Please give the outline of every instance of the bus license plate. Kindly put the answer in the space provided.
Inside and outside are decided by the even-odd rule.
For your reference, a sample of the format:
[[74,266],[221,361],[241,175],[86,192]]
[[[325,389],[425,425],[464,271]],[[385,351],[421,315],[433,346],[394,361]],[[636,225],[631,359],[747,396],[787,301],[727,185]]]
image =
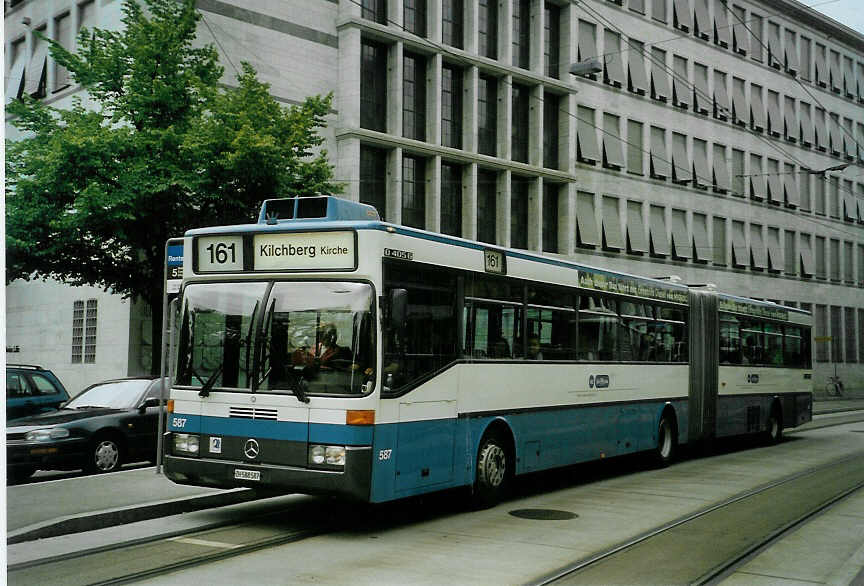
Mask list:
[[261,477],[260,471],[256,471],[239,469],[235,469],[234,474],[234,479],[247,480],[260,481]]

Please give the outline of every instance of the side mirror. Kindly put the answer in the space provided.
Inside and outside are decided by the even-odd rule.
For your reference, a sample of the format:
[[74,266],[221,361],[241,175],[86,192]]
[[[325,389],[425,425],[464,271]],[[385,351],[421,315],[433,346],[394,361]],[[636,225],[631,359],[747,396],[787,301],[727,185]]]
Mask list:
[[405,321],[407,313],[408,292],[404,289],[398,288],[389,290],[389,326],[397,328],[401,328]]
[[144,402],[140,405],[139,410],[143,413],[147,408],[154,407],[158,407],[160,402],[159,397],[149,397],[144,400]]

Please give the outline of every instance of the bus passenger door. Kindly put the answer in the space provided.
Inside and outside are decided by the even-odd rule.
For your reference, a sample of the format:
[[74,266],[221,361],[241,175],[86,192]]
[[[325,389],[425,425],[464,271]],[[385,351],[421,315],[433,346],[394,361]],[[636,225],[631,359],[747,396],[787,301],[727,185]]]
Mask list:
[[416,492],[424,492],[423,487],[450,482],[453,477],[453,462],[454,436],[456,428],[456,400],[440,401],[400,402],[396,457],[396,492],[402,496]]

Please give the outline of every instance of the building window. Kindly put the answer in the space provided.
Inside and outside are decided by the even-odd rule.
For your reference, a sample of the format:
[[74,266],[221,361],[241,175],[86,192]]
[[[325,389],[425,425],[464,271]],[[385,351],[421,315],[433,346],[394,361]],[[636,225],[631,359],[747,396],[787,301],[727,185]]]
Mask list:
[[786,230],[784,233],[784,270],[787,275],[797,275],[798,257],[796,247],[796,236],[795,232]]
[[387,24],[387,4],[386,0],[362,0],[361,5],[361,17],[381,24]]
[[458,48],[463,48],[463,4],[462,0],[442,0],[442,39],[445,44]]
[[25,78],[26,56],[26,39],[22,38],[14,41],[9,45],[9,68],[7,72],[6,100],[20,99],[23,92]]
[[96,299],[90,299],[85,302],[80,300],[73,302],[73,309],[72,351],[71,362],[76,364],[85,363],[95,363],[96,353],[98,310]]
[[480,0],[479,4],[478,25],[478,50],[480,55],[493,59],[497,59],[497,46],[498,42],[497,29],[498,24],[497,19],[497,0]]
[[844,275],[843,277],[845,282],[850,285],[854,285],[854,277],[853,266],[854,268],[853,256],[854,246],[852,242],[844,242],[843,246],[844,252],[843,257]]
[[477,175],[477,237],[479,241],[496,244],[497,202],[497,176],[495,172],[480,170]]
[[528,205],[529,199],[528,195],[530,179],[513,176],[511,183],[511,247],[521,249],[528,249]]
[[559,97],[553,94],[547,93],[544,96],[543,154],[544,162],[544,166],[548,168],[557,169],[559,165],[559,106],[558,108]]
[[652,18],[660,22],[667,23],[667,5],[666,0],[652,0]]
[[528,137],[529,121],[529,88],[525,86],[513,83],[512,86],[512,128],[511,141],[512,159],[516,161],[527,163],[528,161],[529,141]]
[[47,35],[47,28],[43,26],[35,32],[32,38],[32,52],[29,64],[26,69],[26,77],[24,91],[32,97],[38,99],[46,97],[47,81],[47,74],[48,42],[41,37]]
[[[62,47],[70,51],[74,50],[72,30],[71,15],[67,13],[55,19],[55,41]],[[55,80],[54,91],[60,91],[70,85],[70,78],[68,70],[60,64],[55,62]]]
[[441,129],[442,145],[454,148],[461,148],[462,144],[462,71],[454,66],[444,64],[442,68],[442,93],[441,114],[442,122]]
[[497,96],[498,90],[496,78],[481,75],[478,79],[478,149],[481,154],[496,156],[497,152]]
[[856,312],[855,308],[848,307],[844,308],[845,318],[845,357],[847,363],[858,363],[857,343],[855,327],[856,323],[855,316]]
[[418,140],[425,140],[426,68],[425,59],[421,56],[405,52],[403,72],[404,76],[403,83],[403,135],[407,138]]
[[840,241],[835,239],[830,239],[829,243],[830,265],[830,277],[832,281],[839,282],[841,278],[840,247]]
[[[744,167],[745,155],[744,151],[732,148],[732,195],[740,197],[745,197],[745,186]],[[760,172],[761,170],[761,162],[760,164]]]
[[815,274],[817,279],[826,279],[827,275],[825,257],[826,259],[826,238],[819,236],[815,236]]
[[426,17],[427,9],[426,0],[405,0],[404,5],[404,20],[405,30],[421,37],[426,37]]
[[545,72],[547,76],[557,79],[559,78],[560,52],[560,7],[546,3],[545,8],[545,47],[544,56]]
[[643,150],[643,127],[642,123],[628,119],[627,126],[627,169],[629,173],[644,175]]
[[363,40],[361,44],[361,100],[361,127],[382,132],[386,132],[387,90],[387,48],[383,45]]
[[712,221],[713,235],[713,248],[712,250],[713,264],[719,266],[726,266],[727,262],[726,226],[726,222],[725,218],[713,217]]
[[558,200],[559,186],[552,183],[543,183],[543,190],[542,227],[543,251],[557,253],[558,249]]
[[751,58],[756,61],[762,62],[763,58],[763,45],[764,41],[763,28],[763,18],[756,14],[751,13],[749,25],[751,36],[751,41],[750,46]]
[[461,237],[462,233],[461,225],[462,211],[462,168],[458,165],[442,163],[441,170],[441,233]]
[[530,45],[530,0],[513,0],[512,41],[512,65],[517,67],[529,69]]
[[386,187],[387,165],[387,152],[381,149],[360,145],[360,163],[359,202],[370,205],[376,208],[382,220],[386,221]]
[[403,155],[402,174],[402,225],[418,228],[425,228],[425,184],[425,160],[419,157]]

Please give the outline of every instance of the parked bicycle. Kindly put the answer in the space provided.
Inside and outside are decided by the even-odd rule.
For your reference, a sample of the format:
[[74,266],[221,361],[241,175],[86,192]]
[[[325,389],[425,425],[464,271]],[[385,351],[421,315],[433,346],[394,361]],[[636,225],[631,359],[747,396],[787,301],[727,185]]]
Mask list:
[[833,375],[835,376],[829,376],[825,388],[826,394],[830,396],[836,396],[838,397],[843,396],[844,388],[843,383],[839,376]]

